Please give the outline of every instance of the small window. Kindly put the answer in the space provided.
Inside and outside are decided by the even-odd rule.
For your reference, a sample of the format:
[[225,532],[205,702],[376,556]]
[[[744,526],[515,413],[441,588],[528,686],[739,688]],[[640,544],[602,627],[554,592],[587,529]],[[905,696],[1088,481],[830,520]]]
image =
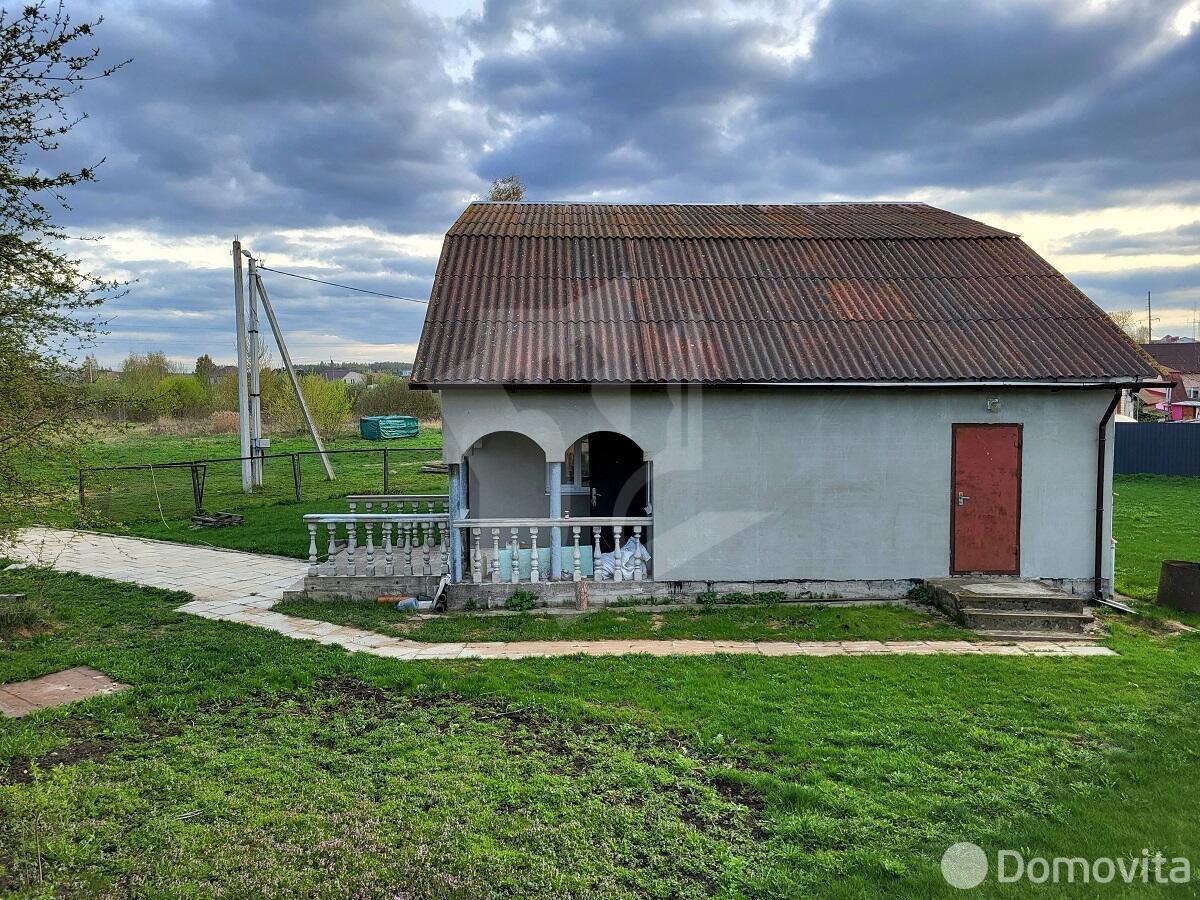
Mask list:
[[[562,477],[561,494],[587,494],[590,490],[589,478],[590,462],[589,440],[585,436],[567,448],[562,468]],[[547,464],[547,474],[546,489],[548,494],[550,486],[549,476],[550,468]]]
[[1189,399],[1200,399],[1200,388],[1193,388],[1189,387],[1187,390],[1187,395]]

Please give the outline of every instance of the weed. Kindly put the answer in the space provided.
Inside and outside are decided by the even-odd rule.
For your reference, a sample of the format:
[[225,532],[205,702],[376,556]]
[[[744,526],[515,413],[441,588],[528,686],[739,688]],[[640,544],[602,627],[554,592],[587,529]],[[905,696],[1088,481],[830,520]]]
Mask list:
[[6,643],[31,637],[50,628],[52,624],[52,615],[47,605],[39,600],[21,596],[21,599],[0,599],[0,643]]
[[518,589],[509,597],[505,604],[505,609],[515,611],[530,611],[537,603],[537,599],[535,595],[529,591],[524,589]]
[[937,595],[935,590],[926,584],[921,584],[913,587],[905,594],[906,598],[918,603],[926,605],[934,605]]

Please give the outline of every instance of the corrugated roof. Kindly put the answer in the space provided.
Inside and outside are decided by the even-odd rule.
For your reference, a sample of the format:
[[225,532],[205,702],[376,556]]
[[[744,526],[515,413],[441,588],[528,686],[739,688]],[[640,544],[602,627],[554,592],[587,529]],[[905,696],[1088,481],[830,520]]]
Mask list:
[[1177,343],[1156,343],[1142,344],[1141,347],[1161,365],[1172,372],[1191,373],[1200,373],[1200,343],[1192,342],[1181,342]]
[[1097,380],[1156,377],[1150,361],[1086,296],[1013,234],[924,204],[842,204],[745,206],[476,203],[469,206],[446,235],[413,373],[414,382],[434,386],[473,384],[886,381]]

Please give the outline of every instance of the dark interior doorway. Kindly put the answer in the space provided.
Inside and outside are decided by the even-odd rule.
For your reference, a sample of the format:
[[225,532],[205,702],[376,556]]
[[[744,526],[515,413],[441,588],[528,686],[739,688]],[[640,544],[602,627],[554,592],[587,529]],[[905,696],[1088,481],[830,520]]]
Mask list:
[[[648,469],[641,448],[631,439],[613,432],[596,432],[589,435],[590,515],[598,517],[627,517],[648,515]],[[611,529],[605,529],[601,536],[601,552],[614,550]]]

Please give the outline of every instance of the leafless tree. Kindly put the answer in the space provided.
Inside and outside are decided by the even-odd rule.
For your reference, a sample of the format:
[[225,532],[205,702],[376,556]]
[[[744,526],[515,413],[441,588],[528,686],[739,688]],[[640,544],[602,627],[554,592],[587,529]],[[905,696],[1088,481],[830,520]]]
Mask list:
[[491,184],[488,201],[514,202],[522,200],[525,192],[524,186],[516,174],[512,173],[501,178],[494,180]]

